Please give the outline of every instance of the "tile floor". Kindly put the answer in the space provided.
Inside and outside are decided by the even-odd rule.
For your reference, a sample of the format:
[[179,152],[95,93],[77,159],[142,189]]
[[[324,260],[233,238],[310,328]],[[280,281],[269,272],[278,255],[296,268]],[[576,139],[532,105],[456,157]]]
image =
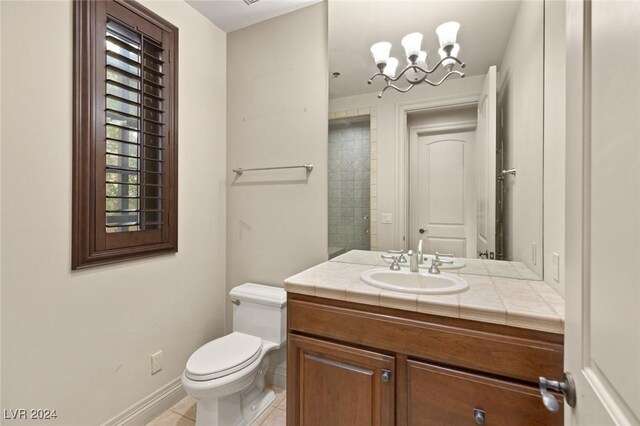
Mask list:
[[[146,426],[194,426],[196,417],[196,403],[194,399],[189,396],[187,396],[175,405],[152,421]],[[262,414],[253,424],[253,426],[284,426],[286,423],[286,394],[284,389],[272,387],[276,394],[276,399]]]

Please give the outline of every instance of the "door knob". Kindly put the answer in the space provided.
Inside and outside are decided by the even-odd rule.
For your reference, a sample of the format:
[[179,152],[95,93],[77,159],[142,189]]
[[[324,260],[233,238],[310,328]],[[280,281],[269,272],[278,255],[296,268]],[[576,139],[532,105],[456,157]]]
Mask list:
[[420,228],[419,231],[422,235],[423,234],[427,231],[423,228]]
[[539,377],[539,387],[544,406],[546,407],[548,411],[555,413],[559,411],[559,403],[555,397],[549,392],[549,389],[562,392],[568,405],[575,408],[576,402],[576,390],[574,380],[569,372],[564,373],[562,381],[556,381],[548,380],[543,377]]

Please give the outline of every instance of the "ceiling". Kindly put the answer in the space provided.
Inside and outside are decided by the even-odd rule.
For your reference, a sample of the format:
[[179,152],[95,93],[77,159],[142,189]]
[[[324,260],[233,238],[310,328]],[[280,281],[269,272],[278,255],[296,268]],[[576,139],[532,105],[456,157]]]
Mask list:
[[406,60],[400,41],[409,32],[421,32],[424,36],[422,48],[431,56],[428,62],[432,67],[439,58],[437,51],[439,45],[435,30],[438,25],[447,21],[458,21],[461,25],[457,40],[461,47],[458,57],[468,64],[464,71],[467,76],[485,74],[490,66],[499,64],[504,53],[520,1],[501,1],[417,0],[329,0],[329,74],[340,71],[340,76],[329,80],[329,97],[333,98],[375,92],[385,87],[381,79],[370,85],[366,83],[377,70],[369,50],[371,45],[379,41],[388,41],[392,43],[391,55],[400,60],[399,71]]
[[260,0],[249,5],[243,0],[186,0],[186,2],[196,9],[222,30],[226,32],[230,32],[291,12],[322,1],[324,0]]

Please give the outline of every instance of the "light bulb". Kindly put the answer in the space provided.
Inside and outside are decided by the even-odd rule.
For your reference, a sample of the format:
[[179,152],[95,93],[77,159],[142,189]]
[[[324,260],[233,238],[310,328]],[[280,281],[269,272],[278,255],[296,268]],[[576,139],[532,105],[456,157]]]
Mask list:
[[401,43],[405,50],[406,55],[408,59],[412,56],[420,54],[421,48],[421,44],[423,37],[422,33],[415,32],[407,35],[402,39]]
[[387,58],[388,60],[391,47],[391,43],[387,42],[379,42],[372,45],[370,49],[375,61],[376,65],[387,63]]
[[[416,62],[421,62],[426,64],[427,58],[427,52],[425,51],[420,51],[416,60]],[[411,60],[408,57],[407,60],[408,64],[412,64]]]
[[383,71],[384,74],[389,77],[394,78],[398,64],[398,60],[394,57],[390,57],[387,61],[386,66]]
[[[442,48],[438,51],[441,58],[442,59],[445,59],[442,64],[445,67],[454,65],[456,61],[450,58],[451,57],[457,57],[460,50],[460,46],[457,43],[453,45],[450,55],[447,55],[446,51]],[[448,60],[444,58],[450,57]]]
[[442,48],[456,43],[457,33],[461,25],[457,22],[451,21],[442,24],[436,28],[436,32],[439,38],[440,46]]

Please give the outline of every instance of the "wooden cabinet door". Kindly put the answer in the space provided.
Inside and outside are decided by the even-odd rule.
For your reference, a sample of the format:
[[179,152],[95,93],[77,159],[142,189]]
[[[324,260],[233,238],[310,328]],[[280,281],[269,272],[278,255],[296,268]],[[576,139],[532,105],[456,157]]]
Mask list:
[[[554,415],[544,408],[538,388],[464,372],[415,361],[408,361],[407,375],[408,409],[409,425],[468,425],[483,424],[487,426],[496,425],[503,426],[507,425],[522,426],[528,425],[561,426],[563,421],[562,410]],[[474,420],[474,410],[482,410],[483,422]]]
[[287,399],[291,401],[287,415],[287,425],[292,426],[358,426],[393,425],[394,418],[395,357],[302,336],[288,334]]

